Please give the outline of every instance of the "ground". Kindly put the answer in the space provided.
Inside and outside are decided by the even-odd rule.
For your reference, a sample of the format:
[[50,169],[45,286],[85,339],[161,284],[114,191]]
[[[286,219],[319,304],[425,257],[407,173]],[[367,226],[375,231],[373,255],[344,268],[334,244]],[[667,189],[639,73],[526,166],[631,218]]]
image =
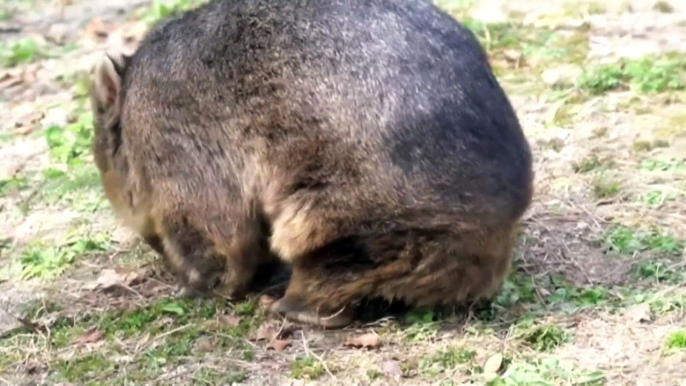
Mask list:
[[458,311],[414,310],[339,331],[324,331],[279,320],[264,314],[265,296],[234,304],[223,299],[186,301],[170,297],[172,282],[148,247],[114,222],[88,148],[92,132],[92,118],[86,96],[89,70],[104,49],[119,44],[134,45],[151,23],[194,5],[198,1],[0,0],[0,203],[0,384],[103,384],[294,385],[317,384],[382,385],[686,385],[686,3],[680,1],[444,0],[436,3],[474,30],[488,52],[497,75],[512,101],[534,152],[536,180],[534,202],[524,218],[512,271],[491,307]]

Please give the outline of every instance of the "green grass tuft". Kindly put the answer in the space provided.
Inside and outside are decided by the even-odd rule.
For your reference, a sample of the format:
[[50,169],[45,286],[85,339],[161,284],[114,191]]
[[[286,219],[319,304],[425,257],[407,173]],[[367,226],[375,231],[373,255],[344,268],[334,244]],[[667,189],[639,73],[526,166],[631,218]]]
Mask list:
[[605,247],[606,251],[614,251],[624,254],[631,254],[641,252],[651,252],[659,255],[668,256],[680,256],[683,252],[686,245],[684,240],[678,239],[672,236],[663,234],[653,230],[635,230],[625,227],[615,227],[608,231],[605,238]]
[[667,338],[666,345],[668,349],[677,350],[681,351],[686,350],[686,329],[681,331],[673,332]]
[[605,376],[600,371],[592,372],[584,372],[576,368],[571,363],[552,357],[523,362],[516,362],[510,365],[503,375],[486,383],[487,386],[550,386],[557,385],[598,386],[605,385]]
[[595,198],[600,199],[610,199],[618,196],[622,190],[622,186],[619,180],[608,176],[604,173],[600,173],[594,177],[592,181],[592,192]]
[[325,369],[322,363],[315,358],[311,356],[303,356],[297,358],[292,362],[290,366],[291,374],[295,379],[300,379],[315,380],[321,377],[325,373]]
[[47,246],[39,242],[30,246],[22,252],[19,261],[22,279],[36,278],[45,279],[52,279],[60,275],[80,257],[88,253],[97,252],[101,252],[107,250],[109,243],[109,237],[103,234],[92,236],[84,236],[73,234],[66,239],[66,241],[56,246]]
[[29,38],[25,38],[20,40],[0,46],[0,67],[14,67],[21,64],[28,64],[36,61],[42,58],[43,54],[40,45],[34,40]]
[[430,356],[421,358],[419,361],[419,369],[421,373],[430,377],[434,377],[447,371],[457,368],[458,366],[467,364],[472,362],[476,355],[476,351],[462,349],[457,347],[450,347],[439,350]]
[[563,344],[571,341],[571,335],[559,327],[554,325],[550,326],[545,326],[536,328],[525,335],[525,342],[533,348],[539,351],[550,351]]
[[145,9],[140,15],[142,20],[149,24],[154,24],[161,21],[178,15],[186,11],[190,10],[209,1],[207,0],[175,0],[169,1],[153,0],[149,8]]
[[639,59],[628,59],[587,69],[579,78],[577,82],[577,87],[582,90],[591,94],[602,94],[609,91],[624,89],[630,89],[642,93],[659,93],[669,91],[683,90],[685,86],[683,78],[686,73],[686,59],[677,54],[667,54],[662,56],[646,56]]

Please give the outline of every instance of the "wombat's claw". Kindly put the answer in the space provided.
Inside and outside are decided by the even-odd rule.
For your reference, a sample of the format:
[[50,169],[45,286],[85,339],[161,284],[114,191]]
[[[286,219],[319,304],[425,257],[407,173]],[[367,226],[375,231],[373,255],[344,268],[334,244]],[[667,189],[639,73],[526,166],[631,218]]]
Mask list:
[[320,327],[330,329],[336,329],[345,327],[349,325],[353,322],[354,314],[352,310],[348,307],[330,316],[321,315],[305,306],[303,303],[291,301],[286,298],[282,298],[271,305],[269,309],[271,312],[285,316],[285,318],[293,321],[320,326]]

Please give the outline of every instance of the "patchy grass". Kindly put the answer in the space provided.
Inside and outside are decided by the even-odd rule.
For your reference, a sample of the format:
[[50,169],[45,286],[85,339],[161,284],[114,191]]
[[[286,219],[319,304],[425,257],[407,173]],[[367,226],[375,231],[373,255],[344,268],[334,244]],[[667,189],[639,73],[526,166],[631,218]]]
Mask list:
[[674,8],[669,2],[665,1],[658,1],[653,5],[653,9],[659,12],[664,13],[670,13],[674,12]]
[[554,325],[550,325],[548,326],[541,326],[533,328],[524,334],[524,341],[532,348],[539,351],[551,351],[557,347],[572,340],[570,334],[558,326]]
[[60,275],[80,257],[92,252],[102,252],[107,250],[108,238],[106,235],[96,235],[92,237],[84,237],[75,232],[62,243],[56,246],[48,246],[38,242],[26,248],[22,253],[19,260],[21,276],[24,279],[37,277],[43,279],[52,279]]
[[208,1],[209,0],[175,0],[169,1],[153,0],[149,8],[143,10],[139,16],[146,22],[151,25],[168,18],[178,15],[183,12],[194,8]]
[[191,380],[193,385],[229,385],[238,384],[248,379],[248,375],[244,370],[236,369],[199,369],[192,375]]
[[615,163],[609,156],[600,157],[596,154],[591,154],[593,155],[588,156],[573,164],[572,167],[575,173],[588,173],[593,171],[602,172],[615,167]]
[[667,202],[672,202],[676,200],[677,196],[676,192],[659,190],[655,189],[648,192],[640,196],[640,200],[646,204],[652,207],[658,207]]
[[656,93],[683,90],[685,85],[683,79],[686,72],[686,60],[679,53],[671,53],[660,56],[646,56],[640,59],[630,60],[622,60],[612,64],[608,64],[590,68],[583,72],[577,83],[577,87],[586,92],[597,95],[610,91],[624,89],[631,89],[637,92],[646,93]]
[[525,362],[513,362],[502,376],[488,382],[486,386],[509,386],[542,385],[549,386],[563,384],[581,385],[588,386],[598,386],[605,385],[605,377],[602,372],[597,371],[591,372],[587,372],[581,371],[573,366],[569,361],[565,361],[552,357],[549,357]]
[[611,199],[617,197],[621,193],[622,189],[622,185],[620,181],[615,177],[609,175],[605,173],[600,173],[593,177],[592,184],[592,192],[595,198],[601,200]]
[[[40,122],[31,134],[17,134],[12,126],[0,133],[0,225],[0,289],[10,317],[0,311],[0,379],[13,383],[252,385],[299,382],[327,385],[350,377],[353,383],[386,384],[399,375],[399,383],[450,385],[594,385],[663,384],[686,377],[684,370],[670,366],[663,353],[683,350],[683,332],[670,326],[683,326],[686,314],[683,215],[686,170],[678,139],[685,126],[684,55],[671,52],[607,63],[594,42],[614,43],[614,36],[598,26],[611,25],[618,12],[615,4],[589,1],[532,12],[527,1],[506,10],[507,22],[489,23],[477,20],[473,0],[445,0],[438,3],[470,27],[486,49],[500,81],[510,96],[534,150],[537,194],[522,226],[515,265],[491,304],[415,310],[364,325],[383,338],[381,347],[360,349],[342,348],[342,341],[359,333],[358,329],[325,332],[265,317],[257,302],[232,302],[222,299],[187,301],[170,296],[169,279],[154,263],[148,249],[118,235],[105,208],[98,174],[90,155],[93,126],[87,99],[88,71],[73,68],[61,56],[74,47],[68,61],[90,50],[75,39],[52,51],[20,31],[20,45],[2,43],[2,67],[19,66],[50,56],[55,61],[34,75],[38,86],[61,91],[35,100],[49,103],[26,106],[34,86],[31,76],[1,91],[11,121],[32,109],[64,109],[68,119],[52,125]],[[196,6],[203,0],[153,1],[139,13],[115,16],[115,23],[138,17],[151,24]],[[124,265],[142,277],[115,286],[92,289],[102,272]],[[606,350],[609,340],[636,342],[633,353],[640,361],[623,359]],[[39,139],[49,156],[23,160],[24,141]],[[641,36],[643,45],[667,32],[677,35],[679,30],[666,17],[659,28]],[[65,211],[78,217],[62,229],[44,229],[43,219],[62,216]],[[280,352],[269,344],[276,331],[290,345]],[[46,299],[25,300],[21,291],[46,293]],[[626,40],[640,35],[628,25]],[[18,16],[10,24],[28,28]],[[4,330],[21,315],[19,327]],[[673,49],[670,39],[658,43]],[[624,373],[638,374],[627,381]]]
[[76,122],[65,127],[50,126],[45,132],[45,137],[49,146],[51,153],[57,161],[72,166],[78,166],[83,165],[85,161],[84,156],[89,153],[93,134],[93,117],[91,112],[84,110],[78,117]]
[[[107,379],[117,384],[123,381],[148,381],[164,376],[167,370],[183,364],[187,358],[204,353],[220,353],[232,361],[250,361],[253,357],[253,347],[246,342],[247,337],[262,321],[262,315],[238,318],[236,323],[225,324],[220,318],[237,314],[233,313],[225,314],[228,304],[221,299],[203,300],[186,300],[170,298],[158,300],[138,308],[119,310],[106,310],[102,312],[82,315],[78,318],[61,318],[54,323],[49,336],[17,334],[0,340],[0,348],[12,341],[21,340],[35,344],[41,341],[47,351],[72,351],[75,355],[69,359],[57,359],[52,363],[53,369],[48,376],[54,381],[65,381],[79,383],[97,383]],[[199,368],[186,376],[196,383],[209,380],[235,382],[248,378],[247,372],[235,365],[226,366],[220,374],[213,368]],[[132,355],[137,360],[123,362],[115,358]],[[39,316],[38,313],[27,310],[27,315]],[[128,373],[124,377],[121,373],[122,369]]]
[[312,356],[309,355],[296,358],[290,365],[290,369],[292,376],[296,379],[317,380],[325,374],[324,364],[320,361]]
[[686,351],[686,330],[678,331],[671,334],[667,337],[666,345],[668,349]]
[[34,39],[28,38],[24,38],[17,41],[3,44],[0,48],[0,67],[13,67],[18,65],[31,63],[43,58],[43,53],[41,47]]
[[664,283],[677,284],[686,282],[686,272],[675,268],[679,265],[667,260],[651,260],[637,265],[634,269],[635,274],[640,277],[658,283]]
[[434,354],[420,358],[418,365],[418,369],[420,373],[431,378],[433,378],[448,371],[451,372],[459,367],[466,371],[470,368],[468,366],[464,366],[472,363],[476,355],[476,352],[472,350],[468,350],[461,348],[453,346],[437,350]]
[[606,235],[605,242],[605,248],[609,251],[614,251],[624,254],[632,254],[640,252],[651,252],[659,255],[668,256],[680,256],[683,252],[686,245],[684,241],[673,236],[663,234],[655,230],[636,230],[626,227],[619,226],[609,230]]
[[658,172],[679,171],[686,171],[686,160],[682,160],[671,158],[663,158],[661,159],[646,159],[640,162],[637,167],[640,170],[653,172],[658,171]]
[[514,19],[508,22],[500,23],[483,23],[477,20],[469,19],[460,20],[465,26],[473,31],[483,46],[489,53],[492,61],[497,63],[509,62],[508,67],[528,67],[543,68],[549,64],[562,61],[574,63],[578,63],[584,60],[588,53],[588,47],[589,37],[587,31],[579,30],[566,34],[555,32],[548,29],[535,27],[523,24],[520,20]]

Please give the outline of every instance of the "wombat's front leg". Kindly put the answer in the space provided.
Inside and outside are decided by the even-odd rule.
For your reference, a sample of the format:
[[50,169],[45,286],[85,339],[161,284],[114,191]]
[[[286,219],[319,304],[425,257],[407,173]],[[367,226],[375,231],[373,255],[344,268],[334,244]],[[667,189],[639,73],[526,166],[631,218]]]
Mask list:
[[297,322],[315,325],[323,328],[334,329],[342,328],[348,326],[353,322],[355,315],[353,310],[347,307],[335,313],[329,314],[320,314],[314,310],[307,307],[304,302],[300,299],[288,296],[284,296],[283,298],[274,303],[270,307],[270,311],[285,316],[286,318]]
[[304,296],[301,279],[303,272],[294,266],[292,277],[284,297],[273,303],[270,307],[271,312],[282,315],[288,319],[298,322],[315,325],[323,328],[334,329],[346,327],[352,323],[355,317],[355,311],[350,305],[345,306],[338,310],[325,311],[319,312],[307,305]]

